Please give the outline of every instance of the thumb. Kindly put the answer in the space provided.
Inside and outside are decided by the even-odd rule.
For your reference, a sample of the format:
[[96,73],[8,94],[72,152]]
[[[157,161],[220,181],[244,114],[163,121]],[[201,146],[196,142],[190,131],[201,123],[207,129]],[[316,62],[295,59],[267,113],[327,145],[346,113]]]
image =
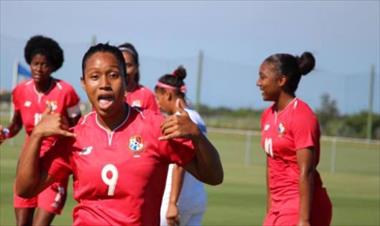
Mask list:
[[52,111],[52,107],[49,105],[47,105],[47,106],[43,113],[41,114],[43,115],[47,115],[51,113]]
[[186,111],[185,110],[186,105],[183,99],[179,98],[177,98],[176,103],[176,113],[174,114],[179,115],[182,113]]

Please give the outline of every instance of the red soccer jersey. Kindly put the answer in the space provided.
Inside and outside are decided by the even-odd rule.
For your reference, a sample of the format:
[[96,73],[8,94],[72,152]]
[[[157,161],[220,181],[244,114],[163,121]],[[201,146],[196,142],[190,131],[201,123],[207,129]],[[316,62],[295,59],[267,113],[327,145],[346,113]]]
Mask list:
[[[319,161],[320,146],[319,142],[320,132],[318,120],[308,105],[296,97],[292,102],[287,105],[281,112],[276,112],[273,106],[265,110],[262,116],[261,124],[262,136],[261,143],[268,157],[269,179],[269,185],[272,201],[272,208],[276,208],[277,204],[289,199],[298,198],[299,194],[299,170],[297,162],[296,152],[301,149],[313,147],[316,153],[316,165]],[[315,187],[321,187],[322,183],[318,173],[316,170],[314,181]]]
[[[50,89],[44,93],[37,92],[33,79],[23,82],[16,86],[12,93],[14,107],[15,111],[19,111],[21,115],[22,121],[27,135],[31,133],[35,125],[40,121],[42,114],[49,104],[51,106],[53,111],[67,117],[73,118],[80,114],[79,105],[79,98],[71,85],[61,80],[55,79],[53,78]],[[41,147],[42,152],[52,144],[53,140],[54,139],[50,138],[44,140],[42,148]],[[25,137],[28,139],[28,136]]]
[[139,86],[134,90],[126,94],[126,100],[129,105],[133,107],[138,107],[142,109],[148,109],[155,112],[159,112],[159,109],[153,93],[147,88],[141,85],[137,85]]
[[163,116],[151,111],[138,112],[135,108],[129,108],[130,112],[126,120],[111,133],[106,131],[97,121],[97,114],[92,112],[85,116],[79,125],[74,127],[75,139],[63,139],[57,142],[47,153],[42,161],[47,172],[57,179],[64,177],[71,173],[73,174],[74,197],[79,204],[75,207],[73,215],[74,221],[73,225],[159,225],[161,199],[163,194],[167,172],[168,164],[174,162],[181,165],[187,164],[194,157],[194,148],[190,140],[159,141],[158,138],[161,134],[159,125],[163,122]]

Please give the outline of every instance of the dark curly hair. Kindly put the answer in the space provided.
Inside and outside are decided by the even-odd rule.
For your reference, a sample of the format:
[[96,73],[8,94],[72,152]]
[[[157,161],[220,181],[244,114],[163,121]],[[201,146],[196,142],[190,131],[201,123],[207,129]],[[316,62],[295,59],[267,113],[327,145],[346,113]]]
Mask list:
[[30,65],[33,58],[36,54],[40,54],[45,56],[52,67],[53,68],[53,72],[59,69],[62,65],[64,61],[64,57],[62,48],[59,45],[56,41],[48,37],[45,37],[41,35],[37,35],[32,37],[31,37],[26,44],[25,48],[24,49],[24,55],[26,62]]

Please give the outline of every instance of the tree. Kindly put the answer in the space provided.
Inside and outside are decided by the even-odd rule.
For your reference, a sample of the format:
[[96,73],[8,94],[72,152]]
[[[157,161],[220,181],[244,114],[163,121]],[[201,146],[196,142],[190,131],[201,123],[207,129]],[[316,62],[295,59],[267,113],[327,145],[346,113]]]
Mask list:
[[316,111],[322,129],[326,129],[329,122],[330,121],[339,118],[340,115],[336,100],[331,99],[329,94],[327,93],[325,93],[321,95],[321,106]]

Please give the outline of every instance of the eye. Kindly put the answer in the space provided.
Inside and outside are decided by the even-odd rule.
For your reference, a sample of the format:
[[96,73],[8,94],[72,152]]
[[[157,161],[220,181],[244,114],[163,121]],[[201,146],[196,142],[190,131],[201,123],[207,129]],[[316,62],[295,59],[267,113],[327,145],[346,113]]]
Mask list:
[[93,73],[88,76],[90,79],[91,80],[97,80],[99,78],[99,74],[95,73]]
[[115,79],[119,77],[119,73],[115,71],[113,71],[109,73],[109,77]]

